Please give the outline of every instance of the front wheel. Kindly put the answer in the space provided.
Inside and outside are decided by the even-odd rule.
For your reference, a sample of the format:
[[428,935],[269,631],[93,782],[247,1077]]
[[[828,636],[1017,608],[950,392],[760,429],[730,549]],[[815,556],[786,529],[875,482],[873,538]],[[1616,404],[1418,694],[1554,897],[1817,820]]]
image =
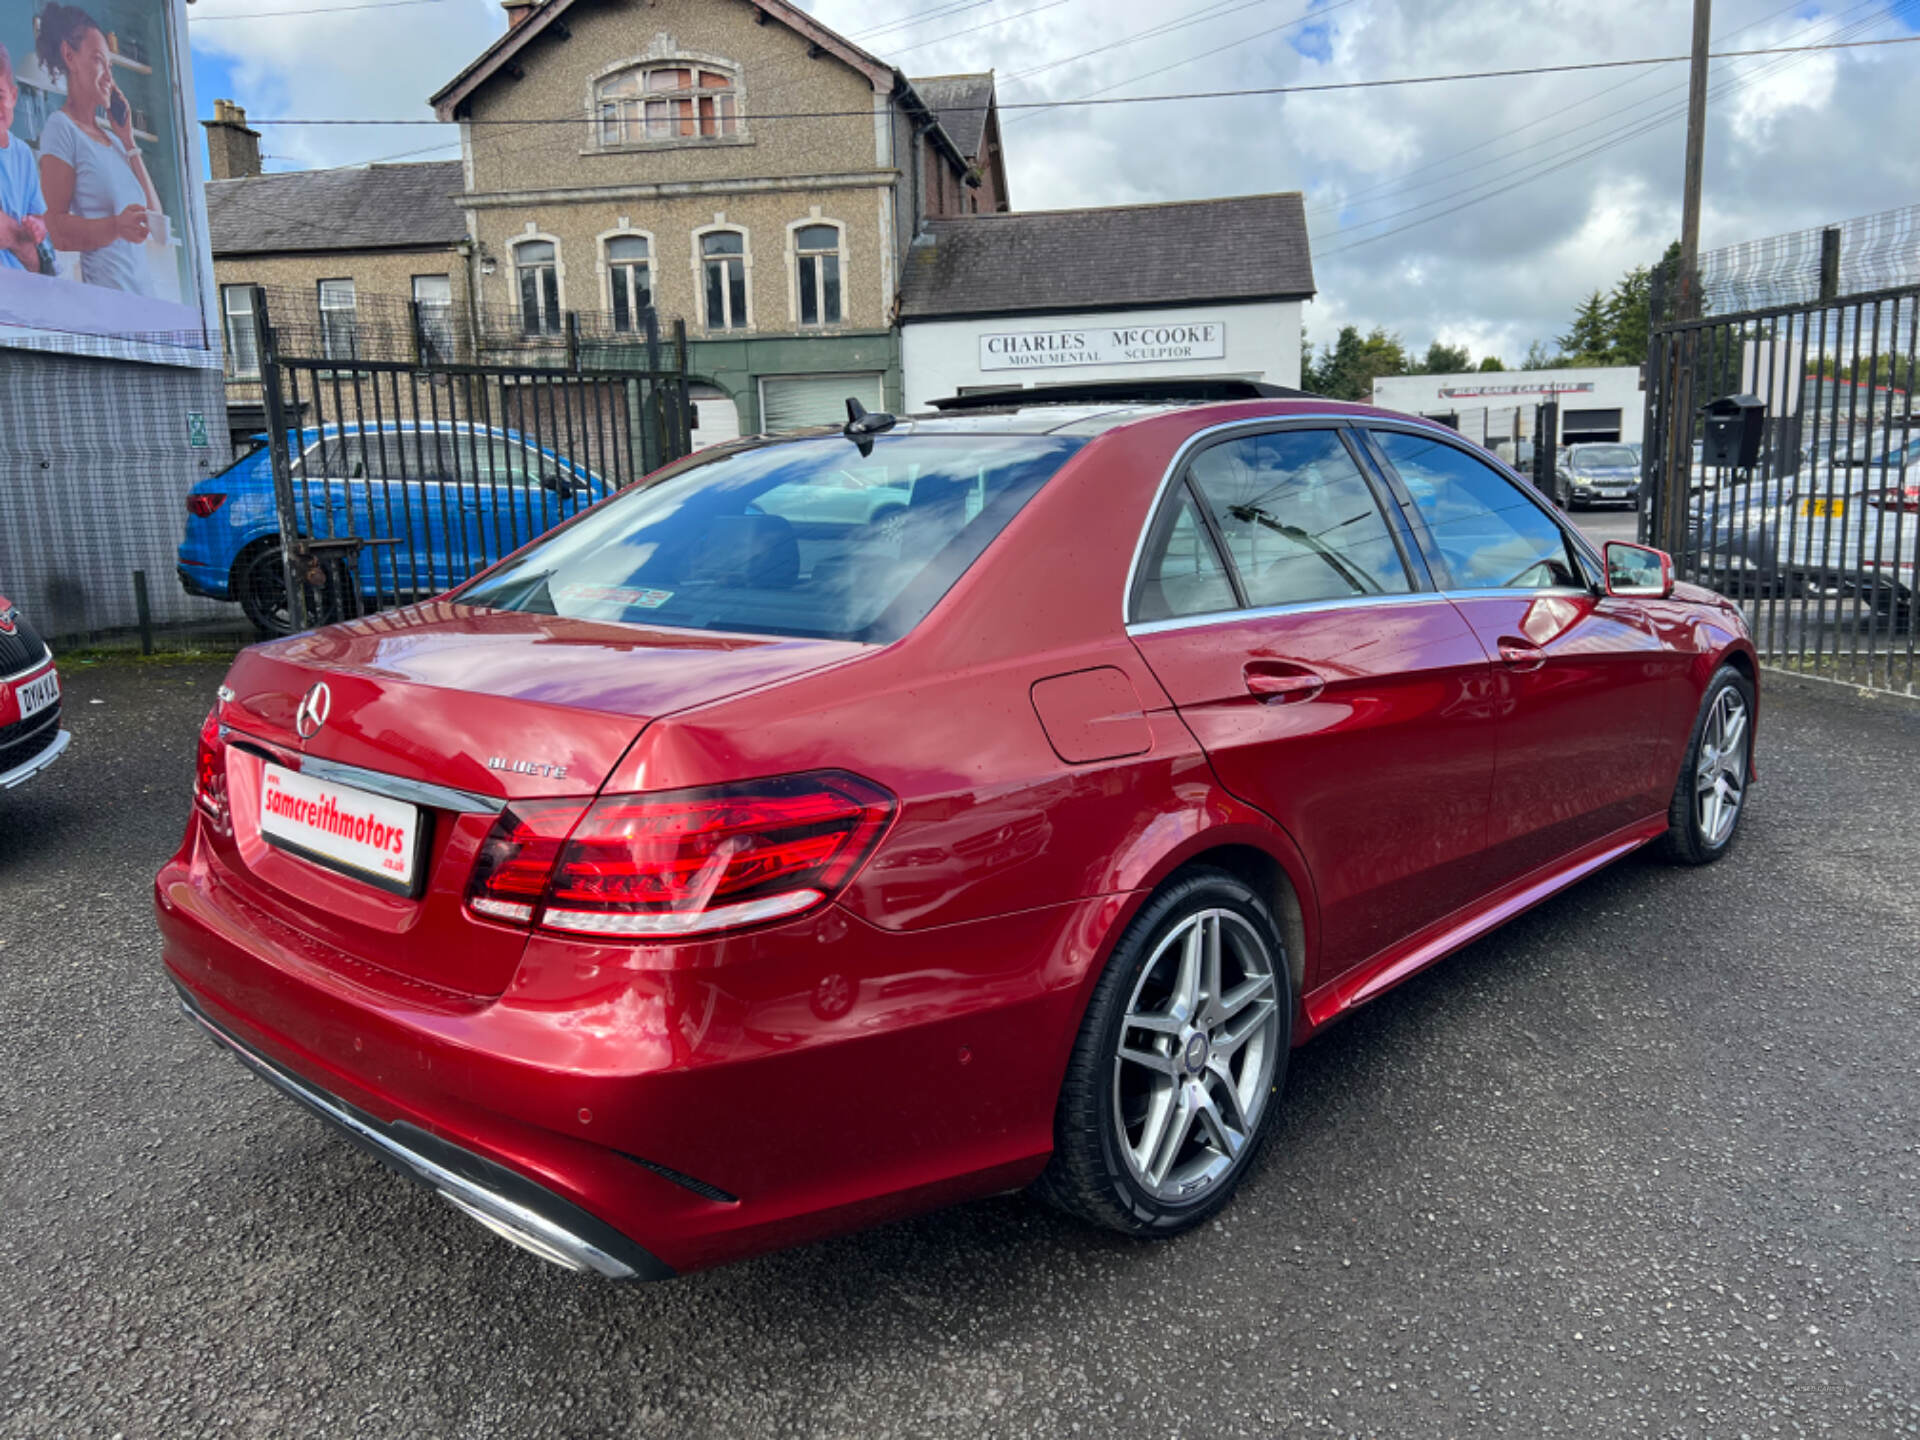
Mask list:
[[1664,844],[1667,857],[1681,864],[1702,865],[1718,860],[1732,848],[1744,809],[1750,775],[1755,693],[1752,683],[1739,671],[1727,665],[1717,672],[1707,688],[1670,805],[1669,827]]
[[1283,1085],[1291,1036],[1293,1000],[1284,948],[1269,907],[1249,886],[1223,871],[1195,868],[1170,883],[1130,923],[1096,988],[1071,1057],[1056,1116],[1055,1153],[1035,1189],[1046,1202],[1099,1226],[1137,1235],[1168,1236],[1189,1229],[1223,1208],[1254,1158]]

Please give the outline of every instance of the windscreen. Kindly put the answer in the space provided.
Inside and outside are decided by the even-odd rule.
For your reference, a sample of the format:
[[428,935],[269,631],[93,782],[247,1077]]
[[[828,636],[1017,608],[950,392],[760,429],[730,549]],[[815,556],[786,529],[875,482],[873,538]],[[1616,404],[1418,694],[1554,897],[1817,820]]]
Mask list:
[[1583,447],[1573,452],[1572,462],[1575,469],[1604,469],[1637,467],[1640,461],[1633,451],[1625,445],[1597,445]]
[[458,594],[459,603],[587,619],[706,630],[876,641],[892,640],[912,628],[1084,440],[1053,437],[967,435],[875,436],[868,455],[842,435],[765,444],[694,464],[608,501]]

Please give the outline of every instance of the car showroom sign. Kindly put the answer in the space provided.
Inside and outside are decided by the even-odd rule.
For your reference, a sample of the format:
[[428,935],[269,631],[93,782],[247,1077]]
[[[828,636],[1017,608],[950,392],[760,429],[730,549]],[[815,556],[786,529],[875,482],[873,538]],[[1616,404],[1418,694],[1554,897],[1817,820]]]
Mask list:
[[1483,398],[1539,394],[1545,395],[1592,393],[1596,388],[1593,382],[1557,382],[1549,381],[1536,383],[1471,385],[1440,387],[1437,394],[1445,398]]
[[1225,357],[1225,324],[1221,322],[1184,322],[1174,321],[1135,326],[1088,326],[1054,331],[1010,332],[981,335],[979,342],[979,368],[983,371],[1060,368],[1076,366],[1214,359]]

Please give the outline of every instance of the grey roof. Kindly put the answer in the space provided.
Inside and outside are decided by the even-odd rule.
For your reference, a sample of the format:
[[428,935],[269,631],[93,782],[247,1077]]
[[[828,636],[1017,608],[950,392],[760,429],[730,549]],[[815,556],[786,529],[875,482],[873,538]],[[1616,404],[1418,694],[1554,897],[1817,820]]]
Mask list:
[[990,73],[964,74],[910,79],[910,83],[930,110],[934,111],[941,124],[964,157],[973,161],[981,156],[988,112],[994,93],[994,76]]
[[917,241],[910,249],[903,278],[901,312],[904,319],[1139,307],[1168,304],[1311,297],[1315,292],[1302,196],[1291,192],[1213,200],[1078,210],[1016,212],[931,221],[932,243]]
[[468,237],[464,216],[455,199],[463,190],[463,166],[458,160],[281,173],[210,182],[205,187],[214,255],[344,251],[450,245]]

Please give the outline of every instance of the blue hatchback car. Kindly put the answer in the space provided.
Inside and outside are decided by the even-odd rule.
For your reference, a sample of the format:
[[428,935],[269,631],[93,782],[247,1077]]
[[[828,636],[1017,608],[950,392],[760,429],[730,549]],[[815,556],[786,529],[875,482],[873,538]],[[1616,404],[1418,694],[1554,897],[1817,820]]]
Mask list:
[[[288,434],[296,525],[303,538],[318,542],[308,610],[318,624],[358,611],[443,592],[613,491],[612,483],[512,430],[463,424],[392,422],[378,425],[310,428]],[[291,624],[269,447],[261,434],[254,449],[221,473],[194,484],[187,497],[188,518],[176,560],[178,577],[188,594],[238,603],[262,635],[288,634]]]

